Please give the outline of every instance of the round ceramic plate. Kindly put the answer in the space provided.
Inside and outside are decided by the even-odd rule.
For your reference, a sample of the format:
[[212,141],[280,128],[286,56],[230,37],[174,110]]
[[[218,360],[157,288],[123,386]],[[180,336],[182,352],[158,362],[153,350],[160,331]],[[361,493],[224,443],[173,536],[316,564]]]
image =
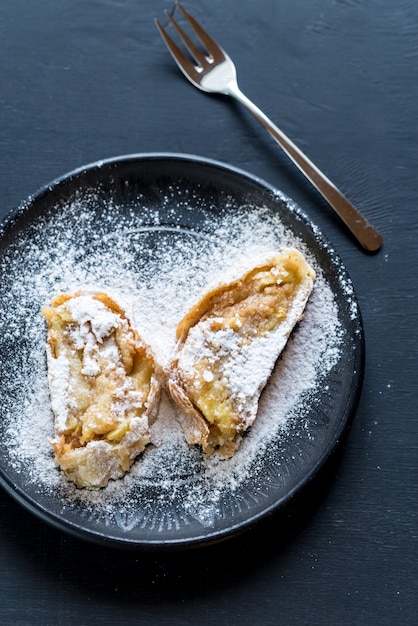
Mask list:
[[[260,179],[230,166],[196,157],[168,154],[132,155],[93,164],[73,172],[42,189],[7,219],[0,233],[0,339],[1,373],[0,470],[1,484],[28,509],[59,528],[91,540],[137,548],[160,548],[196,545],[228,537],[283,506],[322,466],[353,417],[360,393],[364,354],[361,318],[353,288],[342,263],[301,211],[287,198]],[[318,275],[302,321],[295,329],[261,397],[257,419],[245,437],[239,450],[231,459],[204,458],[199,448],[186,445],[172,405],[163,393],[159,414],[152,432],[152,443],[134,464],[127,476],[98,491],[76,489],[55,465],[49,440],[53,433],[53,417],[50,406],[45,353],[45,326],[40,308],[57,293],[88,287],[108,291],[131,304],[140,332],[149,340],[164,366],[173,350],[176,325],[208,282],[256,254],[289,245],[302,250]]]

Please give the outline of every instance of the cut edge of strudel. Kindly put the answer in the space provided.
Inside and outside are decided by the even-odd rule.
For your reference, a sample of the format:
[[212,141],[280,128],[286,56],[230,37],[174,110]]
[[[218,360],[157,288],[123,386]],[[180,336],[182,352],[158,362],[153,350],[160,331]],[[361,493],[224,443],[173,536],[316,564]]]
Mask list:
[[216,452],[222,457],[231,457],[238,448],[243,435],[256,419],[260,395],[270,377],[279,356],[282,352],[294,327],[301,319],[315,280],[315,272],[300,252],[292,247],[263,254],[236,269],[232,276],[208,287],[199,299],[178,324],[176,350],[167,374],[167,390],[177,406],[179,418],[187,443],[191,445],[199,444],[207,456]]
[[133,327],[126,310],[106,293],[81,291],[57,295],[42,311],[47,323],[47,358],[50,395],[54,419],[54,437],[51,441],[56,461],[67,477],[79,487],[94,488],[104,487],[110,480],[122,477],[130,468],[134,460],[150,442],[150,427],[157,414],[162,378],[162,372],[151,350]]

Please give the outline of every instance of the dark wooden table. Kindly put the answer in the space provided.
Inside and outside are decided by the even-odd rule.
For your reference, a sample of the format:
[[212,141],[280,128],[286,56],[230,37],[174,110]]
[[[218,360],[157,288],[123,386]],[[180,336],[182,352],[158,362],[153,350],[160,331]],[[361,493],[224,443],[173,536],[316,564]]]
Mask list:
[[1,218],[42,185],[82,164],[122,154],[162,151],[192,153],[230,163],[265,179],[294,199],[337,249],[353,281],[363,314],[366,342],[366,365],[363,392],[352,428],[342,448],[312,485],[284,513],[272,517],[241,536],[221,544],[192,551],[168,554],[117,551],[84,542],[50,527],[24,509],[2,489],[0,493],[0,621],[1,625],[144,624],[295,624],[417,624],[418,442],[417,379],[418,147],[418,4],[412,0],[265,0],[261,3],[199,0],[184,3],[236,60],[241,86],[381,230],[385,244],[378,255],[363,254],[337,218],[253,119],[233,102],[199,93],[183,79],[166,52],[152,20],[173,6],[164,0],[42,0],[32,4],[21,0],[3,0],[0,9],[0,206]]

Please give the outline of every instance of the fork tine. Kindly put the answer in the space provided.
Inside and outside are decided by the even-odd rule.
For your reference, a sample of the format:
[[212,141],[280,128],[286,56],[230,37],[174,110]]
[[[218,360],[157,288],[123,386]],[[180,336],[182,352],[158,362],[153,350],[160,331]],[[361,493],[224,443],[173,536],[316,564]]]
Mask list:
[[194,65],[191,61],[182,51],[171,38],[163,27],[157,19],[155,19],[155,23],[167,47],[178,66],[185,75],[190,78],[196,82],[198,82],[199,74]]
[[205,56],[197,47],[187,34],[176,21],[171,14],[167,11],[165,11],[166,15],[170,22],[176,30],[186,47],[190,53],[201,67],[204,67],[207,62]]
[[176,2],[176,5],[192,27],[206,49],[213,59],[215,63],[223,61],[225,58],[225,54],[221,47],[215,42],[195,19],[191,14],[187,12],[182,5],[178,2]]

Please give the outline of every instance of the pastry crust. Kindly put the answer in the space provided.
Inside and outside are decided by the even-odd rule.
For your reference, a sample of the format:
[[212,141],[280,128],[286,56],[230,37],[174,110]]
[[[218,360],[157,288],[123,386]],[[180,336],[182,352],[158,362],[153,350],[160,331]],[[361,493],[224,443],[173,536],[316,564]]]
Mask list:
[[150,441],[149,428],[157,414],[161,383],[161,371],[151,351],[132,326],[124,309],[104,292],[81,292],[63,294],[54,298],[49,306],[43,306],[42,312],[47,322],[47,348],[48,374],[52,407],[55,417],[54,423],[55,435],[51,442],[57,462],[68,478],[79,487],[98,488],[105,486],[110,479],[121,478]]
[[285,345],[292,330],[302,316],[315,279],[315,273],[301,253],[291,247],[280,252],[274,251],[261,255],[238,269],[231,278],[210,286],[177,326],[177,344],[174,357],[169,367],[167,384],[168,390],[177,407],[186,440],[191,445],[200,444],[207,455],[217,451],[224,457],[231,456],[239,446],[243,434],[253,423],[257,415],[259,398]]

